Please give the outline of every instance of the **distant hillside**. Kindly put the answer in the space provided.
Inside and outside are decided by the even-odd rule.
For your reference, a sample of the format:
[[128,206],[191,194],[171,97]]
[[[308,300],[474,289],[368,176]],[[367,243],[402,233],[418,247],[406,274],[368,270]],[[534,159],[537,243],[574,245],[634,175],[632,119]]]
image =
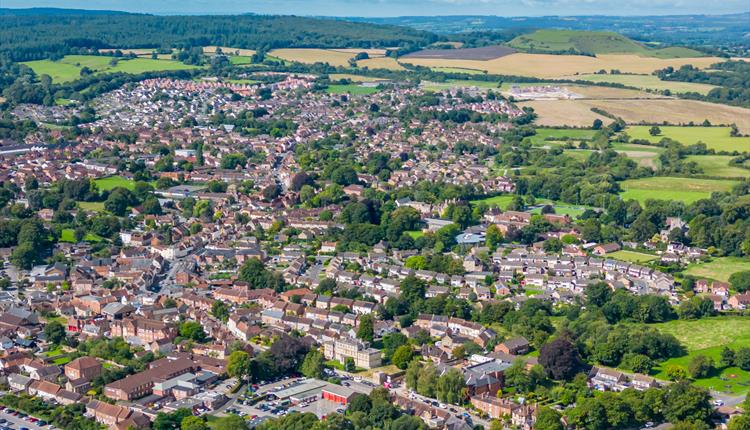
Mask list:
[[21,8],[17,9],[13,8],[0,8],[0,16],[18,16],[41,15],[124,15],[135,15],[131,13],[111,10],[97,10],[75,9],[51,8],[35,7],[33,8]]
[[72,54],[81,49],[119,48],[123,49],[213,45],[252,49],[299,48],[376,48],[395,47],[416,48],[426,46],[439,39],[435,34],[410,28],[326,19],[319,19],[290,16],[266,16],[246,15],[224,16],[162,16],[106,13],[98,14],[94,12],[45,9],[38,14],[15,13],[9,9],[0,10],[0,54],[14,61],[27,61]]
[[705,54],[689,48],[673,47],[658,49],[651,49],[622,35],[612,32],[602,32],[567,30],[539,30],[532,33],[519,36],[510,41],[507,45],[520,50],[530,52],[572,53],[595,54],[633,54],[661,58],[701,57]]

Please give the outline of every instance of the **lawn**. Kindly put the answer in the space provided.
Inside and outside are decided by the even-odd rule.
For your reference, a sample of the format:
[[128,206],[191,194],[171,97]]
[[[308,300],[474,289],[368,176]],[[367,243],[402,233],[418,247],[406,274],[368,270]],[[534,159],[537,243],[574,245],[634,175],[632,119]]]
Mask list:
[[424,235],[424,233],[423,231],[419,231],[416,230],[412,231],[407,231],[405,232],[415,240]]
[[750,271],[750,259],[741,257],[717,257],[708,262],[702,263],[694,263],[689,265],[683,274],[694,276],[700,278],[706,278],[726,282],[733,273],[741,271]]
[[694,144],[700,141],[706,144],[708,148],[718,151],[722,151],[733,152],[733,151],[744,152],[750,151],[750,137],[733,137],[730,135],[731,127],[692,127],[670,126],[660,126],[661,134],[652,137],[649,132],[650,126],[634,126],[626,128],[625,132],[633,139],[640,139],[647,140],[653,143],[659,142],[662,138],[667,137],[688,145]]
[[[60,242],[77,243],[75,239],[75,233],[74,229],[63,229],[61,232]],[[82,241],[91,242],[102,242],[103,238],[95,234],[91,233],[86,233]]]
[[104,211],[104,203],[102,202],[90,202],[78,201],[77,203],[80,208],[85,211],[100,212]]
[[494,206],[499,208],[505,210],[507,206],[511,203],[515,195],[504,194],[500,195],[477,200],[473,200],[470,202],[473,206],[481,203],[485,203],[486,205],[491,207]]
[[672,81],[664,81],[653,75],[619,74],[585,74],[566,77],[572,80],[583,80],[597,83],[606,82],[622,84],[631,87],[661,91],[666,90],[676,93],[696,92],[705,95],[712,89],[717,87],[712,85],[695,83]]
[[[567,215],[574,219],[580,216],[586,211],[587,207],[583,206],[579,206],[563,204],[554,204],[553,207],[556,215]],[[534,214],[541,214],[541,207],[538,207],[531,210],[530,212]]]
[[119,187],[125,188],[130,190],[134,190],[135,186],[135,182],[133,180],[129,179],[119,176],[110,176],[94,180],[96,184],[100,191],[108,191],[113,189]]
[[233,65],[245,65],[250,64],[252,63],[252,59],[251,57],[241,56],[229,56],[228,58],[230,63]]
[[625,190],[619,194],[624,200],[633,199],[643,203],[649,199],[655,199],[681,201],[688,204],[701,199],[709,198],[712,192],[724,192],[729,191],[736,181],[670,177],[655,177],[623,181],[619,185]]
[[378,89],[375,87],[367,87],[356,84],[352,84],[336,85],[334,84],[327,87],[326,91],[331,94],[344,94],[361,95],[365,95],[372,94],[378,92]]
[[[672,334],[686,347],[688,354],[684,356],[670,359],[662,363],[654,369],[656,378],[666,379],[665,369],[670,365],[687,366],[694,356],[703,355],[713,358],[715,362],[719,361],[721,349],[725,346],[734,348],[750,345],[750,318],[744,317],[713,317],[696,320],[675,320],[665,323],[648,325],[658,329],[663,332]],[[720,391],[740,394],[750,392],[750,373],[734,367],[717,370],[711,377],[694,381],[695,385]]]
[[628,250],[621,250],[606,255],[609,257],[615,259],[633,263],[644,263],[655,260],[659,257],[654,255]]
[[135,74],[154,71],[187,70],[197,68],[197,66],[187,65],[180,62],[169,60],[156,60],[148,58],[118,59],[115,65],[110,64],[114,57],[85,55],[68,55],[57,61],[47,60],[40,60],[21,63],[30,67],[37,75],[48,74],[54,83],[61,83],[74,81],[80,78],[82,68],[86,67],[97,74],[121,72]]
[[696,162],[703,170],[703,174],[710,176],[732,178],[745,178],[750,177],[750,169],[743,168],[729,165],[729,162],[735,157],[726,155],[695,155],[686,157],[686,160]]

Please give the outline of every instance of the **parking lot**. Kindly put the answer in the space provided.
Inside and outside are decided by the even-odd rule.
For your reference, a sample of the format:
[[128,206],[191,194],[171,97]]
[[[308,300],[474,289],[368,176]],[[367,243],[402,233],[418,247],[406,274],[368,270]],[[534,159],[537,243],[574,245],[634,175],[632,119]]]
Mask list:
[[7,412],[8,409],[3,408],[0,412],[0,429],[8,429],[21,430],[25,429],[34,430],[50,430],[55,428],[53,426],[49,425],[42,427],[35,423],[31,422],[32,418],[28,416],[24,417],[18,411],[16,416]]

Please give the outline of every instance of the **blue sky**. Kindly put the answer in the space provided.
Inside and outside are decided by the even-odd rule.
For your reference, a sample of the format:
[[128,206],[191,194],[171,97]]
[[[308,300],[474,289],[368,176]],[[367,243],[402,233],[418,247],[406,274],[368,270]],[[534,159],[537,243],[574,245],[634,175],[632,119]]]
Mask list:
[[749,0],[1,0],[0,6],[13,8],[32,7],[50,7],[117,10],[161,14],[200,14],[204,13],[225,14],[247,13],[346,16],[456,15],[538,16],[543,15],[621,15],[716,14],[742,12],[750,9]]

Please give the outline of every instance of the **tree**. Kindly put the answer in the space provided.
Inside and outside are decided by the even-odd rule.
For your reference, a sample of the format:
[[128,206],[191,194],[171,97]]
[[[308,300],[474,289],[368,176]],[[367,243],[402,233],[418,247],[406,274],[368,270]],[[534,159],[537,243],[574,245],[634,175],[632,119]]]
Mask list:
[[51,321],[46,324],[44,328],[44,332],[48,342],[57,345],[64,340],[66,335],[64,326],[60,322],[56,321]]
[[343,362],[345,371],[350,372],[354,371],[356,368],[356,364],[353,358],[351,357],[346,357],[344,363]]
[[734,365],[735,361],[735,355],[734,351],[730,348],[726,346],[724,346],[720,354],[720,365],[724,367],[729,367]]
[[732,417],[728,423],[727,428],[729,430],[750,430],[750,414],[744,414],[740,415],[736,415]]
[[404,370],[409,366],[409,364],[413,357],[413,353],[412,349],[410,345],[401,345],[395,351],[391,360],[393,364],[397,366],[399,369]]
[[743,370],[750,370],[750,348],[746,347],[742,347],[737,349],[735,353],[735,359],[734,361],[735,365]]
[[608,302],[612,296],[612,291],[610,287],[604,282],[598,282],[588,286],[585,291],[587,303],[600,307],[604,306]]
[[201,324],[195,321],[186,321],[180,324],[179,330],[180,336],[189,339],[199,342],[203,342],[206,338],[206,334]]
[[361,317],[357,331],[357,337],[362,340],[369,342],[372,342],[374,339],[374,320],[372,315],[366,314]]
[[548,407],[542,407],[539,411],[537,417],[534,427],[535,430],[564,430],[564,427],[561,422],[561,415],[556,411]]
[[710,358],[704,355],[695,355],[688,365],[688,371],[691,377],[698,379],[707,377],[714,369],[714,361]]
[[652,126],[649,130],[649,134],[652,136],[657,136],[661,134],[661,129],[657,126]]
[[24,242],[17,245],[11,254],[10,261],[17,267],[28,270],[31,269],[39,256],[36,249],[34,247],[32,243]]
[[325,360],[322,354],[317,350],[312,350],[308,352],[301,366],[300,370],[303,375],[309,378],[315,378],[322,379],[325,366]]
[[152,425],[153,430],[173,430],[180,429],[182,421],[187,417],[193,416],[191,410],[185,408],[181,408],[169,413],[158,413]]
[[485,240],[487,246],[491,249],[489,250],[494,250],[501,244],[504,239],[504,237],[498,226],[493,224],[487,228]]
[[229,315],[229,308],[227,304],[221,301],[217,300],[212,303],[211,314],[216,318],[222,321],[227,322]]
[[464,399],[465,380],[462,372],[454,368],[449,368],[448,371],[438,378],[436,389],[438,399],[447,403],[458,404]]
[[247,430],[247,426],[246,422],[243,418],[238,415],[231,414],[224,417],[217,418],[213,423],[212,430]]
[[181,423],[181,430],[208,430],[208,427],[206,423],[201,417],[191,416],[184,417]]
[[602,128],[603,124],[602,120],[597,118],[593,121],[592,128],[595,130],[599,130]]
[[565,337],[559,337],[544,345],[540,348],[539,362],[544,368],[548,376],[557,380],[570,380],[582,367],[582,362],[577,347]]
[[742,271],[740,272],[735,272],[729,277],[729,281],[733,288],[740,292],[750,291],[750,271]]
[[653,361],[647,356],[643,354],[626,353],[623,357],[621,365],[624,368],[632,371],[638,373],[649,374],[651,370],[654,365]]
[[347,412],[351,414],[355,412],[364,412],[365,414],[369,413],[372,407],[372,402],[369,396],[360,393],[356,393],[353,397],[349,404],[347,408]]
[[710,401],[711,397],[708,391],[693,385],[686,381],[682,381],[669,385],[666,390],[663,412],[664,416],[669,422],[687,421],[702,422],[707,423],[713,411]]
[[669,379],[673,381],[682,381],[688,379],[688,372],[686,368],[682,366],[676,365],[669,365],[666,369],[666,374]]
[[243,380],[250,374],[250,357],[248,353],[244,351],[235,351],[230,354],[227,365],[227,373],[230,377],[234,377]]

